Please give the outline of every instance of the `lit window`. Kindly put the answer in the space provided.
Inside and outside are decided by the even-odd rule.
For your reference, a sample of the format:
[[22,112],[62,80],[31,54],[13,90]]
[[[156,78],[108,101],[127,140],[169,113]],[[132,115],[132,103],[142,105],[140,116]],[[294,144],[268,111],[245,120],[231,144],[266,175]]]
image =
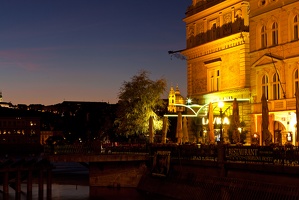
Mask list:
[[280,89],[279,76],[276,72],[273,77],[273,99],[275,100],[280,99]]
[[209,87],[209,91],[213,92],[214,91],[219,91],[220,89],[220,70],[211,70],[210,72],[210,76],[209,78],[210,82]]
[[296,69],[294,75],[294,94],[296,94],[297,89],[298,91],[299,84],[298,69]]
[[261,30],[261,46],[262,48],[266,48],[267,46],[267,37],[266,28],[264,25]]
[[272,43],[273,47],[274,45],[278,45],[278,25],[275,21],[272,26]]
[[220,70],[217,70],[216,73],[217,77],[216,75],[216,90],[219,91],[220,89]]
[[299,33],[298,29],[299,23],[299,18],[297,14],[294,18],[294,25],[293,29],[294,27],[293,34],[294,34],[293,37],[294,40],[298,40],[299,38]]
[[268,76],[266,75],[265,74],[262,78],[262,94],[265,94],[266,99],[268,99]]

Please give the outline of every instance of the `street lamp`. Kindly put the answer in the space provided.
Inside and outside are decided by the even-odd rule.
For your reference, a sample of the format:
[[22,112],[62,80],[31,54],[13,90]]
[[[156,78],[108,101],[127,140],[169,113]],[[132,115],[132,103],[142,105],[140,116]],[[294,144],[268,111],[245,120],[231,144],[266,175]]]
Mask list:
[[191,105],[192,101],[192,99],[191,98],[187,98],[187,105]]
[[218,106],[220,110],[220,143],[223,143],[223,137],[222,128],[223,122],[222,117],[223,119],[222,114],[222,109],[224,105],[225,104],[221,101],[219,101],[218,104]]

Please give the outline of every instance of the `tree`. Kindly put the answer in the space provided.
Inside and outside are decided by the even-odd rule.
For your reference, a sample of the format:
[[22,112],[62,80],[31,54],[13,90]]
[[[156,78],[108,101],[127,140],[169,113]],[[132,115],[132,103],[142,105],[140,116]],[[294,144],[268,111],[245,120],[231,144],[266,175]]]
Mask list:
[[165,90],[166,86],[166,80],[162,78],[155,81],[149,79],[149,72],[143,70],[138,74],[132,77],[131,81],[123,83],[119,93],[119,97],[117,117],[115,123],[118,129],[118,134],[125,135],[141,135],[149,131],[149,120],[150,116],[153,116],[154,122],[154,130],[161,130],[163,121],[161,117],[157,115],[158,112],[164,104],[163,100],[160,97]]

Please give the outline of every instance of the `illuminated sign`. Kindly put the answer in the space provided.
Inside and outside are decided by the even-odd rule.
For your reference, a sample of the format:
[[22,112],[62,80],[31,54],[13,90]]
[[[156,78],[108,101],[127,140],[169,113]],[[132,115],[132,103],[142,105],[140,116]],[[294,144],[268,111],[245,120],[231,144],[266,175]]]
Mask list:
[[230,147],[226,149],[226,160],[229,161],[242,161],[259,162],[274,163],[275,161],[273,157],[273,149],[260,148],[244,147]]
[[[219,117],[215,117],[213,123],[214,124],[221,124],[221,118]],[[209,119],[208,118],[204,118],[203,116],[202,120],[202,124],[205,125],[209,124]],[[223,120],[223,124],[228,124],[226,125],[230,124],[228,117],[224,117]]]

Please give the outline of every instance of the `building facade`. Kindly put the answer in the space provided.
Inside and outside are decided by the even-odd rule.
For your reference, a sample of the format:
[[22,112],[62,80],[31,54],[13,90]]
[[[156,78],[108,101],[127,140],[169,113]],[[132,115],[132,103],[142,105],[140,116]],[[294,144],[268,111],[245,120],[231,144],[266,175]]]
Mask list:
[[[187,10],[185,19],[186,27],[186,49],[181,52],[187,59],[188,96],[201,105],[208,105],[211,101],[214,106],[214,116],[218,114],[217,101],[224,101],[224,115],[229,116],[231,112],[231,99],[235,98],[239,101],[240,117],[247,131],[246,143],[250,144],[254,141],[262,145],[264,140],[262,133],[262,107],[261,98],[264,93],[268,101],[269,117],[269,130],[272,134],[271,142],[283,145],[287,143],[297,145],[296,114],[296,101],[295,94],[299,85],[299,77],[298,73],[299,59],[299,2],[295,0],[251,0],[245,1],[233,0],[229,1],[223,0],[193,0],[191,5]],[[203,119],[207,112],[207,108],[201,110]]]
[[[237,0],[228,1],[220,0],[209,1],[197,0],[193,0],[192,5],[188,8],[184,21],[186,24],[187,48],[181,52],[187,59],[188,95],[193,101],[201,105],[207,105],[212,102],[214,107],[214,116],[218,117],[220,112],[217,106],[218,101],[223,101],[224,105],[223,112],[226,117],[230,116],[232,112],[232,101],[236,98],[239,102],[240,116],[241,120],[246,124],[246,128],[250,130],[250,77],[249,42],[249,2]],[[208,106],[204,106],[207,107],[201,109],[201,117],[206,118]],[[249,133],[246,140],[250,140]]]
[[17,116],[19,115],[12,117],[0,117],[0,144],[39,144],[40,136],[40,118],[36,117],[24,116]]
[[[264,93],[268,101],[268,106],[270,114],[269,121],[269,129],[272,134],[272,142],[280,144],[291,143],[297,146],[296,138],[297,134],[296,125],[296,103],[295,94],[298,87],[299,43],[299,2],[295,0],[250,0],[250,54],[251,78],[252,112],[252,132],[261,133],[261,98]],[[261,141],[263,140],[261,134],[259,134]]]

